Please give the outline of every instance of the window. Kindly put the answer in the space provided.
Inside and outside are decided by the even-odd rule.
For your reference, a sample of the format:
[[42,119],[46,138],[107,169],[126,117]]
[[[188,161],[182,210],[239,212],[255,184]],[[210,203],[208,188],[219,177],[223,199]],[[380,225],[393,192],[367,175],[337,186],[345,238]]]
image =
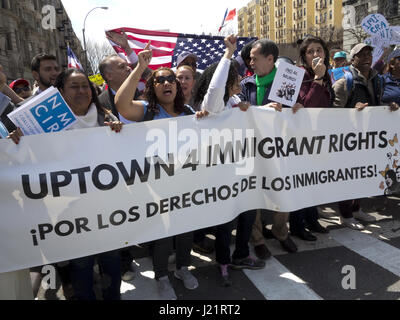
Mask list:
[[304,16],[306,16],[306,8],[304,8]]
[[2,0],[1,3],[1,7],[4,9],[8,9],[10,8],[9,1],[7,0]]
[[355,6],[356,18],[356,24],[359,25],[361,24],[362,19],[368,15],[368,3],[365,4],[360,5],[356,7]]
[[14,35],[15,33],[16,46],[17,51],[19,47],[19,41],[18,32],[16,29]]
[[386,17],[392,17],[397,15],[398,13],[398,0],[391,0],[387,1],[379,1],[378,4],[378,13],[380,13]]
[[332,19],[332,10],[330,10],[329,14],[329,18]]
[[12,44],[12,40],[11,33],[7,33],[6,38],[6,50],[11,50],[13,49]]

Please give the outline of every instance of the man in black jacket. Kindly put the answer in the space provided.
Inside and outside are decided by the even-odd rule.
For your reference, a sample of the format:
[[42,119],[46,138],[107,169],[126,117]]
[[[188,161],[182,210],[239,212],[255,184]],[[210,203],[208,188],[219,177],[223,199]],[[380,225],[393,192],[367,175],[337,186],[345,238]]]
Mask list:
[[[365,43],[361,43],[354,46],[350,53],[350,59],[352,64],[350,67],[350,73],[335,82],[333,86],[335,96],[334,107],[351,108],[355,108],[360,111],[367,106],[377,106],[381,104],[381,99],[383,92],[382,80],[376,70],[371,68],[372,62],[372,54],[373,48]],[[360,205],[360,199],[353,199],[339,202],[339,208],[341,216],[341,223],[348,227],[357,230],[365,229],[363,225],[357,222],[354,218],[367,222],[372,222],[376,220],[375,217],[362,211]]]
[[[119,115],[114,103],[115,94],[123,83],[127,78],[131,71],[131,69],[128,62],[120,57],[116,54],[107,57],[103,59],[100,63],[99,67],[100,73],[103,78],[108,85],[108,89],[103,92],[99,97],[99,101],[101,105],[110,110],[119,120]],[[137,88],[134,97],[135,101],[140,95],[140,92]]]

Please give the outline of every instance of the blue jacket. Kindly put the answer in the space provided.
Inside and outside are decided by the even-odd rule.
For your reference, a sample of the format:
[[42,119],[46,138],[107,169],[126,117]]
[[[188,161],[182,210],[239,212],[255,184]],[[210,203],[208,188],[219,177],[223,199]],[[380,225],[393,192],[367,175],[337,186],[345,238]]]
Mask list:
[[[250,102],[252,106],[253,105],[257,106],[257,88],[255,80],[255,75],[246,78],[241,81],[242,91],[239,95],[238,93],[239,98],[243,101]],[[273,101],[268,99],[272,85],[271,83],[271,86],[267,87],[266,90],[262,105],[265,105]]]
[[400,105],[400,80],[396,80],[389,72],[383,76],[384,84],[384,89],[383,93],[382,100],[385,103],[395,102]]

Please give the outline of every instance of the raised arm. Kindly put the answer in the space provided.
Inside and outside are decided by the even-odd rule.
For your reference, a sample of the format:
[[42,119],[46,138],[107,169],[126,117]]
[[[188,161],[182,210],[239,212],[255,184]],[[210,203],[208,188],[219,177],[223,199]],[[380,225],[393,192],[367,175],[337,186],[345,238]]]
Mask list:
[[124,50],[128,57],[132,57],[133,61],[131,61],[132,59],[129,59],[131,63],[134,64],[136,63],[138,59],[137,56],[130,46],[125,32],[123,28],[120,33],[119,33],[115,31],[110,31],[106,32],[106,38],[118,45]]
[[152,57],[152,51],[148,49],[150,45],[150,41],[146,46],[144,50],[140,52],[138,56],[139,60],[137,65],[133,71],[129,76],[124,82],[118,90],[115,96],[115,105],[119,113],[126,119],[133,121],[141,121],[144,115],[144,110],[142,102],[133,100],[135,91],[142,74],[149,64]]
[[224,39],[226,48],[224,56],[221,59],[214,73],[211,81],[209,85],[208,90],[203,100],[201,108],[202,109],[212,113],[218,113],[222,111],[225,107],[224,98],[226,87],[226,82],[228,77],[231,61],[230,61],[236,49],[237,45],[237,39],[234,35],[230,35]]
[[7,85],[6,80],[7,82],[7,76],[4,74],[3,69],[3,68],[0,64],[0,92],[9,97],[14,104],[20,103],[21,102],[25,100],[23,99],[19,96]]

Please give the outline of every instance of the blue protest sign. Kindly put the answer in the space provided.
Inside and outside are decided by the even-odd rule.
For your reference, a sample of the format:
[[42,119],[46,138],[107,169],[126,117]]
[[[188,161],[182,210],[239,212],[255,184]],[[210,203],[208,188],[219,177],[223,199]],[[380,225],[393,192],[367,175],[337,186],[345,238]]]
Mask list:
[[59,92],[58,92],[53,95],[44,101],[40,103],[40,105],[33,106],[30,110],[31,113],[44,132],[57,132],[62,130],[69,126],[75,119],[75,117],[72,112],[67,105]]
[[56,88],[52,87],[33,98],[11,113],[8,116],[18,128],[19,126],[25,135],[54,132],[58,132],[66,129],[76,122],[76,118],[72,111]]

